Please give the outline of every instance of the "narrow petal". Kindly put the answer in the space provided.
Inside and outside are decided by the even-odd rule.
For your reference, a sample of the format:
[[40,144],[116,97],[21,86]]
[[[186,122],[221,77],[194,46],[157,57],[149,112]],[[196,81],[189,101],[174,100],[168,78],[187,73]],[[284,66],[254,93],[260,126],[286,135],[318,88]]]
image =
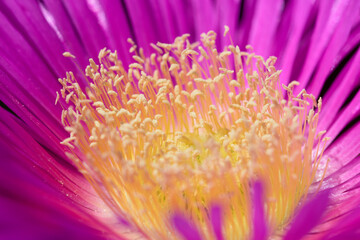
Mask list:
[[314,75],[313,79],[306,88],[309,93],[310,91],[313,95],[318,96],[327,78],[330,73],[339,62],[339,58],[340,52],[348,39],[349,39],[350,34],[353,27],[359,19],[358,15],[353,14],[354,9],[359,9],[360,3],[359,1],[352,1],[346,8],[341,18],[340,18],[338,26],[335,30],[326,48],[323,53],[323,55],[319,61],[316,71]]
[[331,125],[326,134],[326,137],[330,137],[328,144],[331,144],[346,126],[356,119],[360,114],[360,92],[357,92],[355,96],[344,108],[337,116],[335,120]]
[[296,58],[297,57],[297,53],[300,47],[300,43],[304,45],[304,41],[302,41],[303,33],[310,15],[313,8],[314,2],[310,1],[295,1],[289,2],[285,6],[284,12],[280,20],[279,26],[279,30],[277,32],[277,37],[274,41],[274,48],[272,52],[275,56],[279,57],[278,62],[281,69],[283,69],[281,76],[282,81],[287,84],[292,80],[290,76],[294,67]]
[[[100,50],[105,47],[109,45],[108,37],[102,25],[101,25],[97,15],[91,10],[85,1],[73,1],[65,0],[63,2],[72,20],[87,51],[91,57],[97,57]],[[86,21],[83,20],[86,19]]]
[[265,240],[267,236],[267,231],[268,231],[266,223],[265,215],[264,210],[264,196],[263,187],[262,183],[258,181],[254,183],[252,191],[253,216],[253,235],[252,239],[255,240]]
[[[109,35],[109,42],[111,42],[111,46],[118,51],[119,56],[125,64],[130,64],[131,59],[128,53],[128,49],[130,45],[127,41],[128,38],[136,39],[135,38],[132,24],[126,11],[127,11],[122,1],[112,0],[107,1],[97,1],[100,6],[102,7],[103,13],[105,16],[107,26],[107,30]],[[103,47],[109,47],[108,45]]]
[[164,23],[167,19],[161,19],[157,13],[157,10],[153,4],[151,4],[147,1],[142,0],[134,2],[135,1],[125,0],[124,2],[125,6],[128,11],[130,20],[132,24],[134,31],[135,36],[138,46],[144,48],[145,55],[149,56],[152,50],[149,46],[150,43],[156,44],[158,41],[163,42],[169,42],[170,37],[166,31],[164,31]]
[[185,240],[201,240],[202,238],[198,230],[187,218],[180,214],[174,214],[171,220],[175,228],[179,233]]
[[319,128],[326,129],[330,126],[331,122],[335,119],[342,105],[345,101],[354,88],[358,85],[360,73],[360,69],[358,68],[358,64],[360,61],[360,50],[358,49],[353,58],[348,64],[339,76],[335,81],[329,90],[327,91],[323,101],[325,104],[322,113],[326,118],[319,119]]
[[[89,209],[95,209],[96,204],[100,203],[99,198],[95,196],[90,186],[80,173],[75,168],[66,161],[62,155],[58,156],[53,152],[49,152],[40,144],[35,140],[27,130],[23,123],[0,108],[1,117],[0,122],[0,142],[8,152],[14,152],[18,154],[16,162],[31,170],[32,173],[36,175],[48,184],[48,186],[63,194],[58,195],[65,201],[69,199],[72,201]],[[10,162],[4,162],[4,164],[8,164]]]
[[49,14],[52,18],[54,23],[54,27],[56,28],[62,39],[65,48],[64,51],[70,52],[75,56],[77,56],[77,61],[82,69],[84,69],[88,63],[88,59],[91,57],[90,53],[86,47],[80,36],[80,34],[78,30],[74,24],[73,20],[70,18],[69,13],[62,1],[58,1],[44,0],[44,5]]
[[209,0],[199,1],[195,0],[191,0],[191,4],[193,9],[194,18],[195,26],[195,32],[196,36],[200,36],[201,33],[207,32],[211,30],[217,30],[217,19],[213,17],[215,12],[213,1]]
[[[48,70],[53,73],[55,78],[60,75],[65,74],[65,72],[73,67],[70,61],[63,59],[63,61],[53,61],[61,56],[64,51],[64,47],[58,32],[50,25],[43,13],[46,11],[43,6],[34,0],[24,1],[10,1],[6,0],[1,3],[2,4],[1,8],[4,15],[8,20],[10,25],[17,31],[39,56]],[[25,55],[23,58],[28,60],[32,59]],[[10,40],[10,46],[13,46]],[[14,36],[14,41],[17,41]]]
[[331,174],[335,172],[340,169],[354,159],[359,155],[360,143],[359,139],[360,123],[357,123],[337,138],[334,141],[324,152],[323,161],[324,163],[328,159],[330,160],[329,167],[327,171],[327,175],[330,179]]
[[312,74],[322,54],[326,48],[334,32],[350,1],[351,0],[337,1],[333,1],[323,0],[319,2],[319,13],[316,22],[316,26],[311,38],[311,42],[309,48],[307,57],[298,80],[301,83],[297,89],[303,89],[309,81]]
[[248,42],[251,31],[252,25],[252,21],[256,7],[256,2],[258,1],[248,1],[242,0],[241,2],[239,16],[239,29],[242,31],[239,31],[236,37],[237,37],[237,41],[241,49],[244,49]]
[[301,239],[313,229],[319,222],[321,218],[327,207],[329,199],[329,191],[325,191],[318,194],[312,199],[309,201],[300,209],[298,214],[294,218],[291,224],[290,228],[286,233],[283,240],[296,240]]
[[[221,1],[217,1],[215,7],[216,15],[219,16],[218,23],[218,29],[215,30],[217,30],[219,34],[223,34],[225,24],[226,25],[228,26],[230,30],[229,34],[231,35],[233,40],[234,40],[234,35],[236,34],[238,21],[240,12],[241,2],[243,0],[225,0]],[[223,39],[224,38],[219,38],[219,39],[221,46],[223,46],[231,44],[229,38]]]
[[283,2],[280,0],[258,0],[256,6],[255,13],[253,19],[252,28],[250,34],[249,40],[249,44],[253,46],[255,52],[261,55],[266,59],[269,55],[271,50],[270,50],[273,38],[275,38],[274,41],[278,37],[275,33],[278,21],[281,15]]
[[335,225],[333,227],[329,233],[322,239],[327,240],[341,240],[345,239],[350,240],[355,240],[360,239],[360,228],[359,230],[360,222],[360,208],[358,207],[357,207],[347,214]]
[[223,220],[222,211],[221,207],[217,205],[213,205],[210,210],[210,214],[211,222],[214,233],[217,240],[224,240],[224,239],[222,231]]
[[82,238],[91,239],[105,239],[105,235],[101,232],[106,230],[110,239],[110,231],[92,216],[88,214],[70,200],[64,201],[65,194],[63,195],[59,192],[53,189],[50,185],[34,175],[26,165],[22,165],[18,158],[26,158],[26,156],[21,156],[17,152],[7,148],[1,138],[0,147],[2,168],[0,170],[0,223],[1,227],[0,236],[1,239],[78,239]]

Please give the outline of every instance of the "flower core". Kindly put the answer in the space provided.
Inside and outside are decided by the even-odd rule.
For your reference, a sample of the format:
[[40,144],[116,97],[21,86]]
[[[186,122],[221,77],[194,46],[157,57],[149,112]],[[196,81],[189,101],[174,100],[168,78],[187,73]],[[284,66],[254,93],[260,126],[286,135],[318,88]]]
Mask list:
[[[272,56],[266,60],[254,54],[249,46],[246,52],[240,51],[239,46],[229,45],[220,52],[215,48],[216,33],[211,31],[201,35],[201,43],[190,44],[187,34],[175,39],[173,44],[151,44],[155,51],[150,57],[146,58],[141,50],[130,40],[134,62],[125,68],[115,52],[104,49],[99,53],[99,66],[91,59],[85,73],[90,85],[84,92],[70,71],[65,79],[58,79],[62,85],[61,96],[69,107],[63,111],[61,120],[70,136],[61,143],[70,147],[72,159],[100,196],[115,214],[124,218],[146,237],[153,239],[176,239],[176,232],[169,218],[174,211],[184,213],[202,232],[204,239],[216,238],[210,227],[208,208],[212,203],[221,204],[223,212],[223,235],[229,239],[248,238],[252,230],[251,213],[252,205],[250,193],[252,180],[259,179],[264,183],[265,191],[264,205],[267,223],[272,234],[286,226],[299,203],[305,198],[314,179],[323,150],[320,143],[324,132],[316,132],[321,103],[303,90],[295,97],[292,92],[295,82],[283,87],[287,92],[287,98],[283,97],[279,81],[279,72],[274,66],[276,58]],[[73,56],[67,52],[65,56]]]

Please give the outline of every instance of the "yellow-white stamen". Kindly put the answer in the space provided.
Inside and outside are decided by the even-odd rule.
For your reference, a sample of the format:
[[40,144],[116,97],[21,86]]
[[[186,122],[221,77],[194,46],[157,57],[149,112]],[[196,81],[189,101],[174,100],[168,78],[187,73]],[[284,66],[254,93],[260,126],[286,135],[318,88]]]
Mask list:
[[[235,236],[248,237],[251,229],[249,183],[255,179],[261,179],[265,186],[265,200],[267,221],[273,233],[286,225],[301,200],[305,198],[314,179],[323,151],[320,141],[324,132],[316,132],[321,103],[303,90],[296,98],[291,91],[299,83],[293,82],[283,88],[287,91],[288,101],[283,98],[279,84],[279,73],[274,66],[276,58],[272,57],[266,60],[252,52],[241,52],[238,46],[231,45],[219,52],[215,47],[216,32],[202,34],[202,45],[189,43],[187,34],[177,38],[173,44],[158,43],[150,45],[157,51],[148,58],[144,57],[142,49],[137,50],[135,42],[129,38],[134,61],[126,70],[116,54],[104,49],[99,53],[99,66],[91,59],[86,71],[91,86],[84,91],[80,89],[73,74],[69,73],[66,78],[59,80],[62,85],[61,97],[74,104],[62,113],[61,120],[71,135],[61,143],[77,150],[73,152],[74,162],[108,206],[117,214],[125,217],[148,236],[154,239],[174,239],[177,235],[168,220],[173,211],[181,211],[188,215],[203,232],[206,239],[214,239],[213,233],[209,231],[208,206],[215,202],[220,203],[224,210],[223,233],[231,239]],[[311,156],[315,145],[317,145],[315,157]],[[230,29],[225,27],[224,37]],[[73,57],[68,52],[63,55]],[[312,110],[318,106],[318,111]]]

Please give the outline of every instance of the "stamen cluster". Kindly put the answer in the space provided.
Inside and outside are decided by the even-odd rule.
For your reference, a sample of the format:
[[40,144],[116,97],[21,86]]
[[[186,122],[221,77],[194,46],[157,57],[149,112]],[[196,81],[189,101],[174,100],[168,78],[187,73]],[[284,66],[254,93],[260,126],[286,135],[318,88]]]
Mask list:
[[206,231],[209,227],[208,206],[216,201],[224,208],[224,222],[223,231],[226,236],[249,236],[251,229],[250,219],[251,215],[250,186],[253,179],[261,179],[265,186],[265,205],[267,220],[273,232],[285,226],[300,201],[305,198],[314,179],[323,150],[320,141],[324,132],[316,132],[321,103],[303,90],[295,97],[292,91],[297,81],[283,87],[287,93],[287,99],[283,97],[279,81],[279,72],[274,65],[277,58],[271,57],[266,60],[252,52],[250,46],[246,52],[240,51],[239,46],[229,45],[219,53],[215,46],[216,34],[211,31],[201,36],[201,43],[190,44],[187,34],[175,39],[173,44],[151,44],[155,51],[148,59],[130,38],[134,62],[125,68],[116,53],[103,49],[99,54],[99,64],[90,58],[90,64],[85,71],[89,86],[86,90],[81,89],[71,71],[66,78],[59,80],[63,87],[56,101],[62,96],[68,108],[63,110],[61,119],[70,137],[61,142],[72,150],[71,157],[76,165],[115,214],[124,217],[147,236],[153,239],[174,239],[176,234],[168,219],[173,211],[181,211],[190,217],[198,227],[203,229],[207,239],[213,238],[211,231]]

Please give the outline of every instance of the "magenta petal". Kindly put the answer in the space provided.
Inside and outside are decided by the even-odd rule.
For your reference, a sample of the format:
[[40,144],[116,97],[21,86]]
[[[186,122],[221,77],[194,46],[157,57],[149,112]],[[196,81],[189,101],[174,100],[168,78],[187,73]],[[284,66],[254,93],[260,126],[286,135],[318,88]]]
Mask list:
[[325,82],[326,78],[333,69],[337,63],[338,65],[340,52],[346,42],[349,38],[350,33],[353,27],[358,19],[357,15],[353,14],[354,9],[359,9],[359,1],[352,1],[349,5],[344,12],[343,16],[340,19],[338,26],[335,30],[328,44],[326,49],[324,51],[323,55],[319,61],[313,81],[311,81],[307,87],[307,91],[312,93],[313,95],[318,96]]
[[217,240],[224,240],[223,234],[222,231],[222,226],[223,222],[222,218],[223,218],[222,214],[222,210],[220,206],[216,205],[213,205],[210,210],[210,214],[211,222],[214,233]]
[[329,191],[324,191],[317,194],[314,198],[309,201],[301,208],[299,212],[295,217],[291,224],[290,228],[285,235],[284,240],[296,240],[300,239],[310,232],[309,231],[315,227],[319,222],[328,205],[329,199]]
[[295,63],[297,52],[299,49],[302,36],[305,27],[314,4],[314,2],[308,1],[295,1],[289,4],[285,9],[284,15],[282,16],[280,25],[280,29],[277,34],[279,37],[276,42],[274,40],[275,51],[271,53],[279,57],[278,61],[279,65],[283,71],[281,75],[281,79],[286,84],[292,80],[290,77],[293,67],[296,68]]
[[44,0],[45,7],[54,20],[54,25],[61,35],[63,39],[65,50],[71,52],[73,55],[78,56],[77,61],[83,69],[88,65],[89,53],[85,47],[85,43],[82,42],[80,38],[79,33],[70,17],[68,12],[62,1]]
[[130,21],[131,21],[135,37],[137,44],[143,48],[146,55],[149,55],[152,49],[150,48],[149,44],[152,43],[156,44],[158,41],[163,42],[169,41],[169,37],[165,31],[163,31],[164,25],[160,20],[154,5],[148,1],[142,0],[137,1],[127,0],[122,1],[128,12]]
[[321,114],[327,117],[319,119],[319,125],[318,123],[319,128],[325,129],[328,128],[333,121],[336,117],[342,105],[345,101],[347,97],[352,91],[356,87],[358,86],[359,82],[360,71],[358,66],[360,61],[360,50],[357,50],[353,58],[342,71],[326,94],[323,101],[324,102],[324,106]]
[[256,5],[256,1],[248,1],[242,0],[241,2],[239,16],[239,23],[238,23],[240,31],[238,33],[236,37],[237,38],[237,42],[240,48],[243,50],[248,43],[249,36],[251,31],[252,23],[252,19],[255,11]]
[[73,1],[65,0],[63,2],[73,22],[76,27],[80,37],[85,47],[88,53],[89,52],[91,57],[97,57],[100,50],[108,45],[109,48],[108,37],[105,31],[103,26],[98,18],[98,15],[93,12],[89,7],[85,1]]
[[332,142],[349,123],[359,117],[360,113],[360,91],[358,91],[352,100],[345,108],[345,109],[340,112],[337,116],[335,120],[331,125],[326,134],[326,137],[330,137],[331,138],[328,143],[329,144]]
[[171,220],[175,228],[185,240],[201,240],[202,238],[199,232],[196,228],[193,223],[181,214],[178,213],[173,215]]
[[[323,160],[330,159],[329,166],[326,174],[329,176],[336,171],[340,169],[354,159],[359,155],[360,143],[359,139],[360,123],[357,123],[347,131],[336,138],[332,144],[328,146],[324,153]],[[350,171],[354,171],[351,168]]]
[[[241,0],[221,0],[223,1],[218,1],[217,0],[215,9],[216,13],[219,17],[218,22],[218,30],[220,35],[222,33],[224,29],[224,25],[226,25],[230,28],[230,32],[229,33],[233,36],[237,29],[237,25],[238,17],[241,5]],[[232,43],[230,41],[228,37],[228,35],[225,39],[219,38],[218,38],[221,43],[221,50],[224,45],[228,45]]]
[[109,41],[113,47],[118,53],[123,62],[129,64],[132,59],[128,53],[128,49],[130,46],[130,44],[126,42],[129,37],[134,38],[132,34],[132,28],[131,24],[127,18],[126,11],[123,7],[121,1],[115,0],[110,0],[106,1],[102,1],[101,4],[104,12],[101,13],[105,15],[109,36],[117,36],[115,37],[109,37]]
[[197,1],[199,0],[191,0],[191,3],[193,8],[195,27],[195,33],[198,37],[201,33],[206,32],[210,30],[216,30],[217,22],[216,23],[216,18],[213,17],[215,12],[213,1],[209,0]]
[[348,214],[341,219],[341,221],[338,221],[338,224],[334,225],[332,229],[329,232],[323,239],[326,240],[356,240],[360,239],[360,208],[358,207],[354,209]]
[[343,218],[350,214],[353,210],[358,208],[360,205],[360,201],[359,197],[360,191],[360,180],[359,176],[360,168],[360,155],[347,164],[343,166],[337,171],[333,173],[323,182],[323,187],[331,189],[332,197],[332,201],[326,214],[325,220],[323,224],[319,227],[318,231],[332,231],[334,227],[343,222]]
[[73,203],[70,199],[64,200],[65,196],[61,198],[61,193],[51,188],[51,186],[31,173],[27,167],[20,164],[17,159],[27,157],[25,156],[18,156],[17,152],[7,149],[4,144],[0,141],[1,162],[0,177],[0,239],[42,239],[46,240],[55,239],[103,239],[100,229],[104,230],[103,226],[92,217],[85,213],[84,209]]
[[311,37],[311,42],[309,48],[308,55],[305,62],[299,78],[300,84],[297,89],[303,89],[309,81],[312,74],[317,64],[328,44],[333,34],[350,1],[351,0],[346,0],[335,2],[326,0],[321,0],[323,1],[319,1],[319,13],[317,17],[315,29]]
[[277,37],[275,33],[277,26],[278,20],[281,15],[283,5],[283,1],[275,0],[258,0],[256,6],[255,13],[253,19],[252,28],[250,33],[249,42],[254,48],[254,51],[258,54],[262,55],[266,59],[269,55],[272,44],[273,37],[275,41]]
[[267,236],[267,232],[268,230],[266,224],[264,209],[264,205],[263,186],[261,182],[258,181],[254,183],[252,190],[252,194],[253,214],[253,235],[252,239],[255,240],[265,240]]
[[[346,55],[354,49],[355,49],[358,44],[360,40],[360,25],[359,23],[360,19],[358,19],[357,20],[357,24],[354,26],[353,27],[347,41],[340,51],[338,58],[338,62],[340,62],[344,57],[345,59]],[[357,17],[359,18],[359,16]]]
[[[8,152],[8,153],[12,152],[14,156],[10,161],[4,161],[7,159],[1,159],[5,170],[6,168],[6,164],[18,164],[20,165],[44,181],[49,187],[59,192],[58,198],[65,201],[71,198],[71,202],[75,202],[87,209],[96,209],[96,205],[99,204],[99,197],[94,195],[94,191],[92,190],[90,185],[82,175],[71,165],[67,162],[65,156],[54,153],[49,151],[36,141],[23,125],[23,123],[4,110],[0,108],[0,146],[7,150],[6,152],[2,151],[1,156]],[[13,180],[8,180],[8,186],[15,181]]]
[[3,191],[0,195],[0,210],[1,214],[0,219],[0,239],[19,239],[34,240],[41,239],[45,240],[56,239],[65,239],[69,240],[76,239],[86,239],[90,240],[99,239],[105,239],[98,233],[95,230],[88,227],[82,223],[78,222],[74,216],[68,216],[60,211],[63,209],[54,209],[43,206],[43,203],[38,203],[34,202],[28,198],[24,199],[14,199],[14,196],[3,196]]
[[330,238],[326,238],[323,240],[342,240],[346,239],[347,240],[359,240],[360,238],[360,231],[358,227],[359,227],[360,223],[358,223],[358,225],[351,231],[346,231],[342,232],[342,233]]
[[[333,173],[323,181],[323,188],[330,188],[332,192],[333,199],[335,200],[334,204],[342,204],[344,205],[336,210],[338,213],[347,211],[350,206],[347,201],[346,205],[342,203],[353,197],[355,201],[357,195],[357,191],[352,191],[350,190],[360,182],[359,174],[360,170],[360,156],[359,156],[340,168],[335,172]],[[360,204],[360,199],[358,201]]]
[[[6,1],[8,0],[2,2],[1,8],[4,15],[9,21],[11,26],[15,28],[26,41],[40,57],[46,68],[53,72],[55,78],[61,74],[65,74],[66,71],[72,67],[71,63],[62,57],[62,53],[64,52],[64,47],[61,41],[61,38],[51,26],[43,14],[44,10],[42,11],[41,5],[36,0],[22,1]],[[63,61],[54,61],[54,59],[58,59],[59,57],[63,59]],[[13,40],[18,40],[12,34]],[[5,31],[9,29],[6,27]],[[21,56],[25,59],[27,57]]]

